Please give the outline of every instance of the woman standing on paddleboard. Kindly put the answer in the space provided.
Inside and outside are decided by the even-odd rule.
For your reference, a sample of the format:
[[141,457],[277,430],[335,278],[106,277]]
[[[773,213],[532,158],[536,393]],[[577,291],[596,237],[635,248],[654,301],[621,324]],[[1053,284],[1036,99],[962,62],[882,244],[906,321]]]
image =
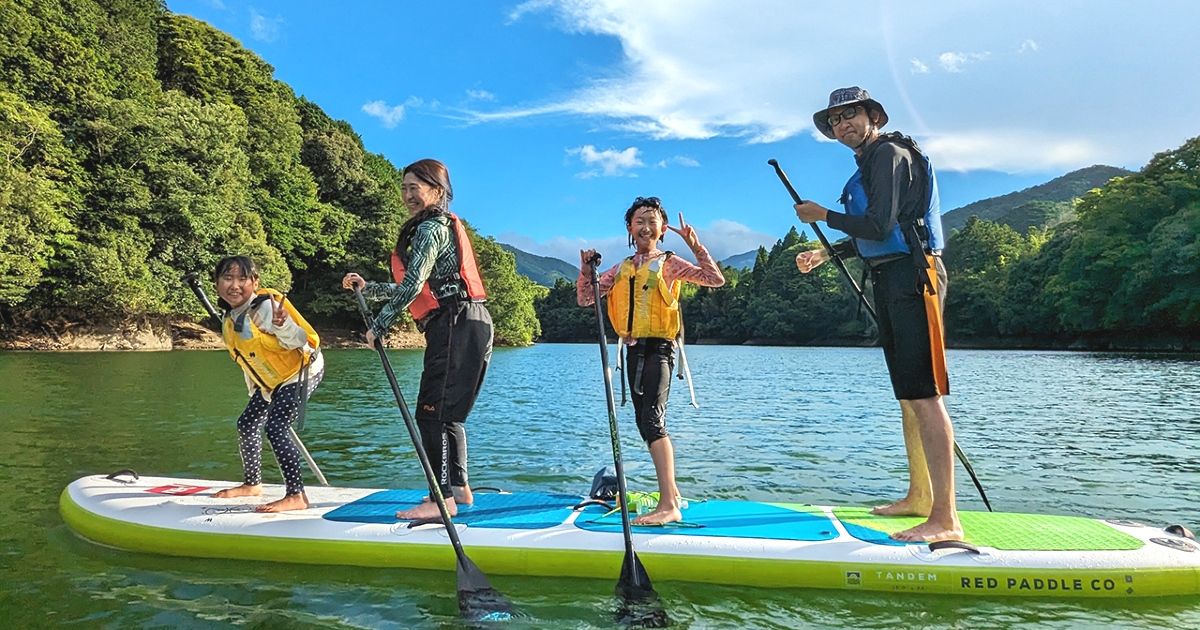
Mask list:
[[[426,349],[415,417],[420,431],[423,448],[429,458],[451,517],[457,514],[457,504],[470,505],[474,500],[468,483],[465,421],[480,391],[492,352],[493,322],[485,303],[486,295],[470,241],[462,221],[448,210],[453,194],[448,168],[438,160],[422,159],[403,168],[402,195],[411,215],[401,228],[391,260],[394,283],[367,282],[357,273],[347,273],[342,281],[345,289],[362,288],[365,297],[388,300],[365,335],[370,346],[384,335],[405,307],[425,335]],[[431,501],[396,513],[400,520],[441,519],[438,507]]]

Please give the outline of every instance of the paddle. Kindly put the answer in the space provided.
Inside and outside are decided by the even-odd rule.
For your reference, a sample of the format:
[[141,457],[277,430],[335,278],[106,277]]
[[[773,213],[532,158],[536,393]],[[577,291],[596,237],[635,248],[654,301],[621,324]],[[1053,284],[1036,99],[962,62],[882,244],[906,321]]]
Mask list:
[[598,325],[598,336],[608,412],[609,429],[617,483],[625,551],[619,578],[615,589],[621,603],[616,616],[618,621],[624,624],[639,627],[666,627],[670,622],[646,571],[633,549],[627,494],[616,414],[616,408],[608,359],[604,318],[601,308],[601,298],[597,268],[600,262],[600,255],[596,254],[588,263],[595,300],[594,304]]
[[[511,603],[491,585],[486,576],[467,556],[454,525],[427,455],[422,445],[416,425],[404,398],[381,340],[377,338],[374,343],[401,414],[429,486],[430,496],[435,502],[439,510],[457,559],[456,570],[459,607],[464,617],[471,621],[503,621],[511,619],[513,612]],[[360,288],[356,285],[354,292],[365,325],[370,329],[371,317]]]
[[[183,281],[188,285],[216,324],[218,329],[222,329],[223,323],[217,311],[203,290],[199,282],[197,272],[190,272],[183,277]],[[323,486],[329,486],[328,482],[295,430],[293,426],[289,425],[290,437],[302,454],[310,468]],[[307,396],[306,387],[301,386],[301,399],[298,409],[298,419],[302,426]],[[243,357],[242,364],[249,365]]]
[[[877,326],[879,325],[878,316],[862,290],[851,275],[844,262],[834,249],[818,225],[814,222],[808,224],[814,231],[822,245],[845,279],[849,283]],[[993,511],[985,492],[967,456],[955,440],[953,444],[953,450],[967,472],[988,510]],[[777,160],[769,159],[767,164],[771,165],[796,204],[804,203],[803,201],[780,166]]]

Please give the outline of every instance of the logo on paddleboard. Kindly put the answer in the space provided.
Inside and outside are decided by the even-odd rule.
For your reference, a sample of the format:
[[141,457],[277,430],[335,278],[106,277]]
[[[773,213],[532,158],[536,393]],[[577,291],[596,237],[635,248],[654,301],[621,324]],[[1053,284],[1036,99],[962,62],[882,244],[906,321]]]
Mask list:
[[203,491],[209,489],[209,487],[203,486],[198,486],[182,484],[169,484],[145,490],[148,492],[167,495],[180,496],[185,496],[195,494]]
[[857,586],[861,585],[861,573],[858,571],[846,571],[846,584],[850,586]]

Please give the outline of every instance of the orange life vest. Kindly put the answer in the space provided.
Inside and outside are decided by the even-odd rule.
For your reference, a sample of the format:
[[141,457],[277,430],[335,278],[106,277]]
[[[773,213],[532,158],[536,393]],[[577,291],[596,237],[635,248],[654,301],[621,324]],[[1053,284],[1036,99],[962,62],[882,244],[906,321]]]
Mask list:
[[[407,307],[414,321],[420,321],[439,307],[439,302],[432,292],[429,280],[434,280],[440,284],[453,281],[460,282],[466,293],[466,297],[472,300],[482,300],[487,297],[471,243],[461,220],[451,212],[445,214],[451,221],[458,260],[458,273],[454,276],[435,279],[431,278],[423,284],[416,297]],[[405,266],[397,252],[393,251],[391,257],[391,268],[394,282],[398,284],[402,282],[405,274]]]

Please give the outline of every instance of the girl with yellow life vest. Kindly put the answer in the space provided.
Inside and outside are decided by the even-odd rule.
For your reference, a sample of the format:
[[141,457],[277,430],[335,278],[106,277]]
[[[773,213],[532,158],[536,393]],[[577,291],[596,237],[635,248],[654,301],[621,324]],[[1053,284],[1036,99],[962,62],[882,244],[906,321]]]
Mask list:
[[[674,450],[665,426],[665,415],[674,363],[675,344],[682,326],[679,298],[682,281],[709,287],[721,287],[725,280],[719,267],[699,240],[695,230],[679,215],[680,228],[669,227],[666,212],[658,197],[638,197],[624,214],[630,245],[637,247],[635,253],[599,276],[600,293],[607,296],[609,318],[625,349],[625,368],[639,432],[648,446],[655,468],[659,489],[659,502],[655,510],[633,520],[637,525],[659,525],[682,520],[681,497],[675,481]],[[577,301],[580,306],[592,306],[595,300],[586,269],[596,254],[595,250],[581,250],[581,273],[577,282]],[[678,234],[696,257],[697,265],[671,253],[657,249],[668,229]]]
[[304,509],[309,506],[301,476],[300,453],[289,430],[303,397],[309,397],[324,375],[324,362],[319,350],[319,336],[279,291],[260,288],[258,271],[253,261],[245,256],[230,256],[218,262],[214,275],[219,304],[224,310],[222,318],[222,337],[233,360],[242,368],[250,399],[237,424],[244,477],[243,485],[216,492],[215,499],[262,495],[261,433],[264,428],[284,478],[286,490],[283,498],[260,506],[257,511],[272,512]]
[[[470,505],[474,499],[468,482],[465,422],[480,391],[492,353],[493,327],[478,266],[463,223],[448,209],[453,196],[448,170],[442,162],[425,158],[405,167],[401,190],[411,216],[402,227],[392,257],[393,283],[367,282],[357,273],[347,273],[342,281],[345,289],[362,288],[365,297],[388,300],[366,333],[368,346],[382,337],[406,307],[425,335],[426,347],[415,416],[423,448],[430,461],[450,516],[457,514],[459,504]],[[412,508],[396,512],[399,520],[441,520],[439,506],[427,500]]]

